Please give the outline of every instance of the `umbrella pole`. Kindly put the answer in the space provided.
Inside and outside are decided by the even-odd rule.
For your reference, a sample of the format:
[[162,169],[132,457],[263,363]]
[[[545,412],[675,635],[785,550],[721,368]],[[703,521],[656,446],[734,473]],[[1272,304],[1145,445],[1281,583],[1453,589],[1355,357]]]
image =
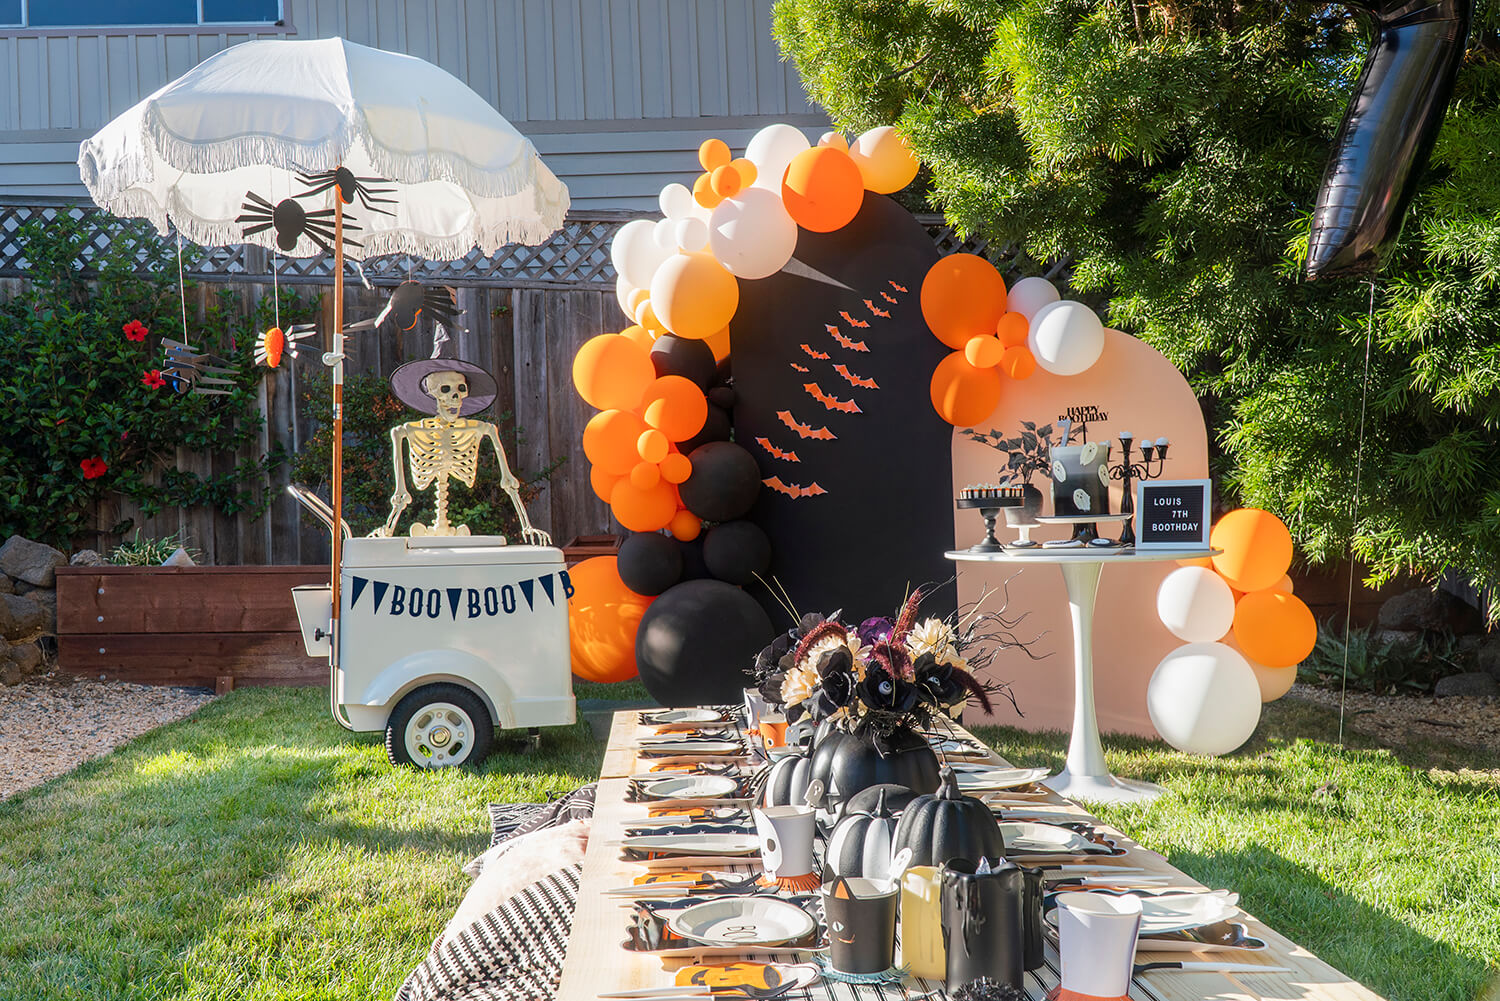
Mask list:
[[331,597],[332,605],[331,646],[330,707],[335,719],[348,729],[353,727],[345,720],[340,707],[337,672],[340,651],[341,565],[343,543],[342,486],[344,355],[345,342],[343,317],[344,277],[343,216],[341,192],[334,186],[334,240],[335,262],[333,317],[333,351],[334,361],[332,374],[333,420],[331,491],[333,515],[331,558]]

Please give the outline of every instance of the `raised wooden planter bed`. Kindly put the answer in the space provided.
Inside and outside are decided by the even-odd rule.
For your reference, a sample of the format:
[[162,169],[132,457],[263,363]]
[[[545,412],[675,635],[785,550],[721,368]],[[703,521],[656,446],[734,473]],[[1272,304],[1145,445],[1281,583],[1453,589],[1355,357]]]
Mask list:
[[328,662],[305,655],[290,590],[294,585],[327,583],[330,568],[323,566],[181,567],[67,567],[57,571],[58,623],[58,667],[61,671],[90,677],[150,684],[217,687],[221,691],[238,686],[326,684]]

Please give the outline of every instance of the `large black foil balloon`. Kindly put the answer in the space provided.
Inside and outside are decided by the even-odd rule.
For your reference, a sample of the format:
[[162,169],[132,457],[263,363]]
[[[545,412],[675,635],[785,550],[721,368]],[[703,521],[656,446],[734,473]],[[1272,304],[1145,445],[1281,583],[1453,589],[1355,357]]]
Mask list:
[[761,473],[754,457],[744,448],[733,442],[722,441],[705,444],[691,451],[692,473],[679,487],[682,503],[694,514],[708,521],[723,522],[741,518],[752,508],[761,490]]
[[657,596],[683,579],[684,561],[677,541],[658,533],[635,533],[626,538],[618,550],[617,567],[621,580],[631,591],[644,596]]
[[708,569],[715,578],[740,586],[749,585],[768,569],[771,557],[771,542],[762,529],[753,523],[745,520],[736,520],[717,525],[706,533],[704,545],[704,558]]
[[775,633],[768,616],[754,598],[732,585],[714,580],[694,580],[675,585],[657,598],[642,617],[636,637],[636,657],[642,681],[650,695],[663,705],[672,707],[738,703],[743,700],[743,689],[751,683],[750,669],[757,652],[770,641]]
[[1363,0],[1357,4],[1374,22],[1373,42],[1337,136],[1314,210],[1306,269],[1307,278],[1365,274],[1379,270],[1400,233],[1401,224],[1442,123],[1464,53],[1473,0]]

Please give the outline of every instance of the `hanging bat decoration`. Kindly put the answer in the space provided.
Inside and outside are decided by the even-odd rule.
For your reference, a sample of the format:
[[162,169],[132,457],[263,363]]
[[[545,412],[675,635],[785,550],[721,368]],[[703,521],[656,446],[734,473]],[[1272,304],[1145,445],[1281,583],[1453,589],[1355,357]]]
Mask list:
[[784,451],[764,437],[756,437],[756,442],[770,455],[774,458],[790,462],[801,462],[795,451]]
[[886,292],[882,290],[880,294],[885,301],[893,305],[898,303],[897,299]]
[[272,368],[278,368],[284,354],[294,358],[298,356],[300,342],[316,335],[315,324],[295,324],[284,331],[276,326],[262,332],[256,339],[253,358],[256,364]]
[[837,436],[826,427],[814,428],[810,425],[797,422],[788,410],[776,411],[776,416],[785,426],[798,433],[803,439],[826,440],[835,440]]
[[788,363],[792,369],[800,373],[806,374],[810,371],[807,367],[795,362]]
[[298,173],[299,180],[310,187],[297,197],[314,196],[334,187],[338,189],[338,195],[344,204],[351,204],[357,196],[363,208],[372,213],[391,216],[395,214],[394,209],[387,209],[379,206],[396,204],[396,199],[376,197],[394,192],[394,188],[373,186],[389,184],[385,179],[377,177],[357,177],[349,168],[339,167],[332,170],[311,174]]
[[863,300],[865,306],[874,316],[882,318],[890,318],[890,312],[885,310],[880,309],[874,305],[873,301],[869,299]]
[[805,487],[798,484],[787,484],[778,476],[763,480],[763,484],[771,489],[794,499],[798,499],[827,494],[827,491],[815,482]]
[[1465,53],[1466,39],[1473,13],[1473,0],[1354,0],[1373,23],[1373,41],[1338,132],[1313,213],[1305,273],[1307,278],[1365,274],[1380,270],[1397,240],[1405,215],[1442,124]]
[[412,330],[425,312],[435,322],[461,330],[467,329],[454,322],[462,310],[458,307],[456,290],[446,286],[427,287],[414,280],[408,280],[397,286],[386,305],[376,317],[351,324],[348,331],[375,329],[390,318],[401,332]]
[[816,351],[807,344],[803,342],[800,346],[803,351],[812,358],[819,360],[827,360],[830,356],[826,353]]
[[849,413],[862,413],[855,400],[841,400],[824,392],[816,382],[802,385],[805,391],[828,410]]
[[[270,230],[274,231],[277,246],[282,252],[291,253],[301,237],[305,235],[325,253],[332,253],[335,229],[333,209],[308,211],[294,198],[284,199],[274,204],[254,192],[247,191],[241,214],[234,220],[242,226],[242,235],[248,238]],[[362,246],[350,233],[361,229],[356,222],[345,220],[343,227],[345,245],[356,249]]]
[[855,341],[841,333],[838,327],[831,325],[825,325],[825,328],[829,333],[840,345],[846,349],[858,352],[868,352],[869,349],[864,341]]
[[869,389],[879,389],[876,380],[863,378],[850,372],[845,364],[834,365],[834,371],[855,387]]
[[854,328],[868,328],[870,324],[866,321],[858,320],[851,316],[849,312],[841,310],[839,314],[844,321]]
[[228,395],[234,384],[233,379],[224,377],[234,375],[236,371],[224,358],[198,351],[185,343],[164,338],[162,342],[166,357],[161,374],[174,391],[180,394],[211,395]]

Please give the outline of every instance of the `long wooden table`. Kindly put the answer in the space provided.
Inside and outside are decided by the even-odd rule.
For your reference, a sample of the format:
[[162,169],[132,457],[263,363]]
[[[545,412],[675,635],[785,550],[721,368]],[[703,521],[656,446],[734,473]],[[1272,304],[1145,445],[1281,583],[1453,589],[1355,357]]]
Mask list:
[[[629,897],[608,896],[602,891],[629,884],[644,868],[620,858],[624,830],[647,818],[646,804],[625,801],[629,776],[646,771],[652,762],[638,758],[639,735],[655,731],[639,724],[636,710],[616,713],[602,768],[589,846],[584,859],[579,897],[557,1001],[593,1001],[603,991],[673,986],[673,970],[687,962],[627,951],[621,947],[632,914]],[[1131,996],[1146,1001],[1382,1001],[1378,996],[1248,914],[1235,920],[1246,925],[1249,934],[1268,943],[1262,951],[1137,953],[1137,962],[1188,960],[1221,960],[1290,968],[1290,973],[1162,973],[1139,976]],[[1092,822],[1129,851],[1120,862],[1172,877],[1173,885],[1201,886],[1158,854],[1135,843],[1125,835],[1094,819]],[[839,1001],[854,993],[894,1001],[918,995],[941,985],[912,979],[906,984],[850,991],[840,984]],[[1024,809],[1038,813],[1087,814],[1085,809],[1052,793],[1044,799],[1026,803]],[[992,752],[991,760],[998,765],[1007,764]]]

